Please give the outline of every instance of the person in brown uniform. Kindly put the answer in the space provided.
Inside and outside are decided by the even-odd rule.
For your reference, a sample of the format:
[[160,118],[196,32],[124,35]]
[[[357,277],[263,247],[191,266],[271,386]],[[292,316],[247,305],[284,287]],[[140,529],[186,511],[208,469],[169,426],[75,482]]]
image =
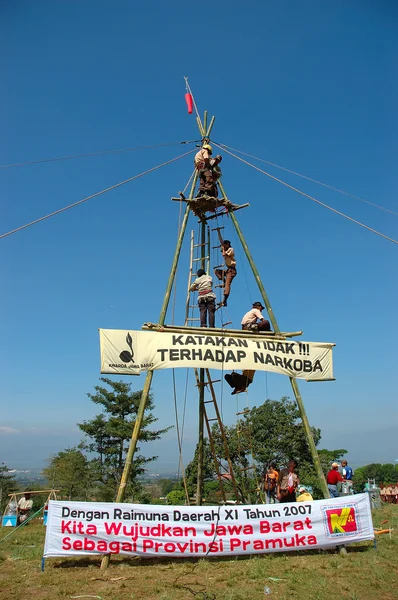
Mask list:
[[291,502],[296,502],[296,490],[299,484],[299,478],[295,470],[297,466],[297,462],[293,459],[290,459],[287,465],[287,468],[281,470],[279,474],[278,480],[277,495],[278,500],[282,503]]

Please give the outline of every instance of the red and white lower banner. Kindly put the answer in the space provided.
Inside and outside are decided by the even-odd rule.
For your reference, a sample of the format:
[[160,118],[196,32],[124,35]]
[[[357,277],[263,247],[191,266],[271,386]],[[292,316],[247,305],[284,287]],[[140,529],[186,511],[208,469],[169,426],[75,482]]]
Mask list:
[[44,551],[44,557],[53,557],[102,554],[136,555],[143,557],[169,556],[174,558],[235,555],[321,548],[374,539],[374,533],[368,494],[364,493],[347,497],[301,503],[254,505],[193,507],[84,502],[50,501]]

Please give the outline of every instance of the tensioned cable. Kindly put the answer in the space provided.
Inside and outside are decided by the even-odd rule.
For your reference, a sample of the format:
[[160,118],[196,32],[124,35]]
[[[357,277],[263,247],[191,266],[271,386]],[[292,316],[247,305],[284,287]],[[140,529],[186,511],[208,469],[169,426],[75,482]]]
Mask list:
[[52,162],[62,161],[95,156],[111,154],[130,152],[146,149],[148,149],[178,145],[200,142],[200,140],[191,140],[189,141],[185,141],[142,146],[135,147],[131,147],[120,149],[106,150],[89,153],[58,157],[42,159],[17,163],[0,165],[0,169],[10,168],[24,166]]
[[276,181],[298,193],[306,197],[320,205],[345,218],[352,222],[353,222],[367,230],[368,230],[393,243],[398,245],[398,241],[390,237],[389,237],[378,231],[349,216],[342,212],[337,210],[326,204],[309,195],[304,192],[263,170],[231,152],[225,148],[221,147],[218,143],[213,142],[213,144],[226,152],[240,161],[244,163],[258,171],[266,175],[270,178]]
[[186,496],[187,504],[190,504],[189,498],[189,494],[188,492],[184,466],[182,452],[182,442],[180,430],[179,425],[178,415],[177,394],[176,387],[175,370],[173,367],[172,372],[173,390],[175,415],[177,438],[178,442],[179,454],[179,469],[181,468],[182,475],[184,488]]
[[[176,303],[177,283],[177,271],[174,279],[173,288],[173,293],[172,316],[172,323],[174,326],[175,308]],[[178,228],[178,236],[180,235],[182,219],[182,198],[179,203],[179,207]],[[194,176],[196,168],[195,168],[183,189],[182,194],[184,194],[192,180]]]
[[181,155],[145,171],[125,180],[80,200],[63,208],[42,217],[1,235],[0,234],[0,239],[6,237],[56,215],[66,211],[89,200],[99,196],[107,192],[117,188],[136,179],[141,177],[162,167],[172,163],[196,151],[193,149]]
[[188,81],[188,77],[184,76],[184,78],[186,86],[187,93],[188,93],[191,95],[193,103],[197,117],[199,120],[199,122],[201,122],[200,117],[197,106],[195,100],[194,96],[191,89]]
[[367,200],[358,196],[345,191],[314,179],[302,174],[286,168],[261,158],[255,156],[232,147],[219,143],[223,148],[232,150],[246,156],[250,157],[274,167],[302,178],[327,188],[342,194],[353,198],[390,213],[398,216],[398,213],[392,210]]

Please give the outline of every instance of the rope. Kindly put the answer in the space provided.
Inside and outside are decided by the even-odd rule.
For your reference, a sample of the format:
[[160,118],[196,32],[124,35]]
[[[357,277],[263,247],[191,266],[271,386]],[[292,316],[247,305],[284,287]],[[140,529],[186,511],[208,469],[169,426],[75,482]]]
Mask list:
[[0,235],[0,239],[4,238],[54,216],[70,209],[87,201],[119,187],[158,169],[174,162],[194,152],[196,150],[190,150],[190,151],[145,171],[132,177],[100,191],[85,198],[56,211],[53,212],[21,226],[4,234]]
[[235,158],[251,167],[260,172],[266,175],[270,178],[280,183],[286,187],[294,191],[337,214],[358,225],[369,231],[370,231],[391,242],[398,245],[398,240],[393,239],[353,218],[339,211],[324,203],[283,181],[279,179],[267,172],[252,164],[240,157],[234,154],[225,148],[226,147],[222,148],[219,144],[213,142],[214,145],[222,149]]
[[191,140],[189,141],[185,141],[142,146],[125,148],[121,149],[105,150],[89,153],[78,154],[74,155],[50,158],[22,162],[18,163],[6,164],[0,165],[0,169],[3,169],[17,167],[44,163],[71,160],[81,158],[120,153],[130,152],[139,150],[173,146],[200,142],[200,140]]
[[[176,303],[177,285],[177,280],[178,270],[174,279],[173,286],[173,292],[172,315],[172,323],[174,326],[175,310]],[[182,198],[179,203],[179,207],[178,228],[178,237],[181,229],[182,215],[182,206],[183,200],[182,202]],[[182,192],[184,194],[189,185],[193,178],[195,173],[195,168],[189,179]]]
[[[198,118],[200,123],[201,123],[200,115],[199,114],[195,100],[194,96],[191,89],[188,81],[188,77],[184,76],[184,78],[186,86],[187,93],[189,93],[192,97],[193,103],[197,117]],[[205,131],[204,134],[206,133]]]
[[179,454],[179,469],[181,466],[181,470],[186,498],[188,507],[190,505],[189,496],[185,475],[185,471],[183,462],[182,449],[182,443],[179,425],[178,414],[177,398],[176,383],[175,374],[175,370],[173,367],[172,371],[173,387],[174,405],[176,426],[177,438],[178,442]]
[[367,200],[355,195],[340,189],[314,179],[292,170],[286,168],[266,160],[244,152],[232,147],[228,146],[224,144],[220,144],[224,149],[228,148],[237,152],[240,154],[250,157],[274,167],[302,178],[327,188],[342,194],[353,198],[390,213],[398,216],[398,213],[394,211],[377,204],[371,202]]
[[185,424],[186,408],[187,401],[188,387],[189,373],[189,369],[187,369],[186,374],[185,392],[184,395],[183,414],[181,430],[181,439],[183,443],[184,431]]
[[4,541],[19,529],[25,525],[31,520],[39,513],[43,510],[45,505],[43,505],[40,509],[30,516],[24,521],[14,529],[14,527],[7,535],[0,539],[0,543]]

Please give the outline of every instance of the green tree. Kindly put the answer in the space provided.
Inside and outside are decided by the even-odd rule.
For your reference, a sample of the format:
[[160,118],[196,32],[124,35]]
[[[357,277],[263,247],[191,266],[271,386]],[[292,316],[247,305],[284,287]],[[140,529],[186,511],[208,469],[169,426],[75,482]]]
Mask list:
[[377,484],[394,484],[398,482],[398,465],[394,465],[389,463],[384,464],[372,463],[358,468],[354,471],[354,475],[353,479],[354,485],[358,490],[363,490],[365,485],[369,479],[374,479]]
[[[188,464],[185,470],[185,476],[188,492],[190,496],[196,494],[197,488],[198,453],[198,446],[197,444],[192,461]],[[213,480],[215,471],[214,460],[211,451],[209,441],[204,437],[203,444],[203,477],[204,481]]]
[[180,486],[178,480],[174,479],[167,478],[163,478],[158,480],[158,483],[161,489],[161,495],[166,497],[168,493],[173,490]]
[[183,490],[171,490],[167,495],[166,500],[168,505],[185,505],[186,503],[185,494]]
[[9,474],[9,468],[4,464],[6,463],[1,463],[0,468],[0,514],[2,514],[4,509],[7,504],[9,500],[9,494],[17,490],[18,487],[13,474]]
[[[131,384],[120,381],[113,381],[107,378],[99,378],[106,386],[95,386],[95,394],[87,393],[91,401],[102,407],[102,412],[93,419],[78,424],[79,428],[87,435],[80,447],[95,456],[90,462],[94,479],[100,484],[98,495],[102,500],[114,501],[124,467],[125,458],[138,410],[142,391],[131,392]],[[157,440],[171,428],[153,430],[149,427],[157,421],[151,411],[154,407],[153,398],[149,397],[147,404],[142,426],[139,436],[139,441],[146,442]],[[140,492],[140,486],[137,480],[137,476],[144,473],[146,465],[158,457],[146,458],[136,452],[129,482],[127,488],[127,495],[132,499]]]
[[90,487],[91,479],[91,472],[89,463],[86,457],[80,449],[76,448],[71,448],[60,452],[50,459],[48,466],[42,472],[43,476],[47,479],[51,487],[60,490],[62,495],[66,495],[69,500],[86,499]]
[[[294,458],[298,464],[298,469],[301,481],[313,487],[315,497],[323,497],[315,471],[305,432],[296,403],[284,396],[280,401],[267,400],[261,405],[250,410],[240,419],[235,427],[226,427],[225,432],[228,443],[229,454],[234,465],[234,473],[238,484],[245,496],[253,500],[256,496],[255,489],[265,470],[271,462],[275,461],[278,467],[285,466],[290,458]],[[321,463],[325,473],[330,469],[331,462],[346,454],[347,450],[341,449],[335,450],[320,450]],[[225,464],[226,458],[218,425],[214,425],[212,430],[218,458]],[[321,435],[320,429],[313,427],[312,432],[316,446],[320,443]],[[254,464],[256,468],[256,473],[249,469]]]

